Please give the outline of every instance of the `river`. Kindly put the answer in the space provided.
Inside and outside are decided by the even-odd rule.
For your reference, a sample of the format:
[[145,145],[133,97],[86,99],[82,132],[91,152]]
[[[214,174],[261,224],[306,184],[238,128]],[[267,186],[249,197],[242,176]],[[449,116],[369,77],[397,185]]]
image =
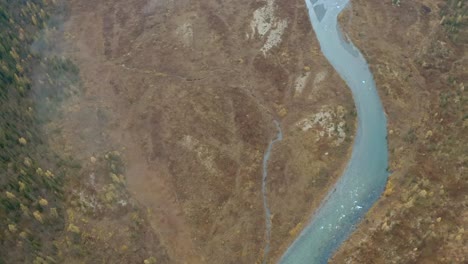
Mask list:
[[358,125],[351,158],[343,174],[329,193],[312,217],[310,222],[287,250],[280,260],[281,264],[317,264],[326,263],[335,251],[351,233],[355,226],[380,196],[385,187],[388,176],[388,156],[386,118],[383,107],[378,95],[372,74],[365,59],[357,48],[343,37],[337,21],[338,16],[347,5],[350,0],[305,0],[308,8],[311,22],[322,51],[324,55],[346,83],[352,92],[358,115]]

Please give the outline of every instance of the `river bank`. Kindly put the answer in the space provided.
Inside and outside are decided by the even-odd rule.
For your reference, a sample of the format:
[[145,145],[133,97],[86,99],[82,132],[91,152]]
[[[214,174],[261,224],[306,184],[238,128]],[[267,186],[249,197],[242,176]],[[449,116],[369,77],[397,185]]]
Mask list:
[[341,18],[341,23],[350,38],[365,54],[373,71],[389,120],[390,169],[392,173],[385,194],[375,205],[355,232],[340,249],[331,262],[337,263],[463,263],[466,259],[466,230],[467,216],[464,212],[467,205],[464,196],[467,189],[467,140],[466,107],[467,59],[466,24],[463,19],[453,27],[448,21],[456,21],[459,12],[466,10],[466,1],[412,1],[401,1],[399,6],[392,5],[391,1],[377,2],[353,0],[352,5]]

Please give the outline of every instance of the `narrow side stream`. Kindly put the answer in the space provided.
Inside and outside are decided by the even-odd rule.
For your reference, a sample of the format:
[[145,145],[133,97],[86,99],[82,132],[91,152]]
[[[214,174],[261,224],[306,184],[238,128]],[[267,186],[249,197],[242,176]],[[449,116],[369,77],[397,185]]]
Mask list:
[[350,0],[305,0],[309,11],[309,16],[323,54],[351,89],[358,114],[358,126],[351,158],[342,176],[328,194],[317,211],[313,214],[312,220],[288,249],[281,259],[280,264],[309,264],[326,263],[335,251],[351,233],[355,226],[379,197],[384,189],[388,176],[388,158],[386,118],[376,87],[372,74],[365,59],[359,51],[353,44],[346,41],[341,32],[337,21],[338,16]]
[[262,190],[263,200],[263,204],[265,212],[265,221],[266,229],[265,234],[266,238],[266,242],[264,250],[263,264],[266,264],[267,257],[269,253],[270,249],[271,225],[271,213],[268,205],[267,194],[267,185],[268,167],[268,163],[273,145],[277,142],[282,140],[283,136],[281,128],[279,122],[275,120],[274,122],[276,126],[277,130],[277,134],[275,138],[271,140],[264,155],[263,159]]

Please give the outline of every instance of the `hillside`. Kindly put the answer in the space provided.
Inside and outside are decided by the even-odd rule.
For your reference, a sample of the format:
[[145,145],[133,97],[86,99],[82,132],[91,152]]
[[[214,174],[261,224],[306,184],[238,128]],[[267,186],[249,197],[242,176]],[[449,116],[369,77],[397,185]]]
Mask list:
[[[285,138],[274,145],[267,166],[267,198],[272,215],[271,250],[267,258],[278,258],[297,234],[341,172],[349,154],[353,136],[355,117],[350,92],[320,53],[302,1],[247,1],[232,3],[180,1],[82,1],[70,1],[59,9],[49,5],[52,16],[30,34],[39,40],[25,42],[21,46],[38,54],[37,65],[63,60],[71,71],[70,80],[61,78],[64,74],[52,74],[33,64],[28,75],[31,79],[31,100],[39,109],[34,115],[44,120],[37,126],[45,153],[55,153],[48,165],[63,164],[60,180],[60,201],[41,194],[32,201],[43,219],[52,208],[58,208],[60,224],[50,224],[55,233],[41,235],[43,249],[29,251],[25,254],[5,255],[5,262],[27,261],[29,255],[41,262],[48,257],[59,263],[93,263],[100,261],[115,263],[227,263],[253,263],[262,261],[267,238],[262,193],[262,163],[267,146],[277,133],[274,121],[279,122]],[[36,218],[33,226],[19,224],[5,232],[8,248],[15,249],[22,240],[24,230],[32,235],[46,225]],[[6,187],[5,198],[21,202],[21,185],[12,177],[13,185]],[[47,172],[45,165],[33,164],[31,174],[59,175],[58,171]],[[22,148],[21,130],[11,143]],[[23,126],[22,119],[7,118]]]

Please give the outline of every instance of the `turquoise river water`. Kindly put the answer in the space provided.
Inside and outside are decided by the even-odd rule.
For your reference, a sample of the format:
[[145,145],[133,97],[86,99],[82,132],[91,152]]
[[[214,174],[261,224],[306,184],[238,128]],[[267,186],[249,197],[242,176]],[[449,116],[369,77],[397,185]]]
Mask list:
[[280,260],[280,264],[317,264],[326,263],[335,251],[350,234],[359,221],[380,196],[384,189],[389,174],[387,170],[388,160],[386,117],[376,89],[372,74],[365,59],[357,48],[343,37],[337,21],[338,15],[348,5],[349,0],[306,0],[310,19],[321,48],[322,52],[352,91],[358,115],[358,126],[351,158],[343,174],[312,217],[311,221],[287,250]]

